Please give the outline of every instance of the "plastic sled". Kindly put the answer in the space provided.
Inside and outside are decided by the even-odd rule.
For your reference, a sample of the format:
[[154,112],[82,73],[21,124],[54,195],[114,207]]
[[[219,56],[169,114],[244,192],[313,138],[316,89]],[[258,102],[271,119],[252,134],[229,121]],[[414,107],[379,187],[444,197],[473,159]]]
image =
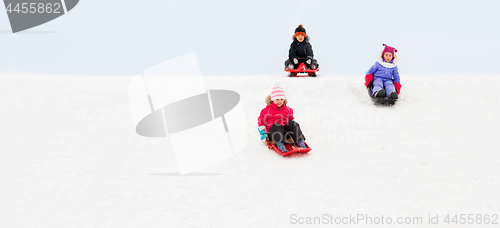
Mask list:
[[270,143],[268,139],[266,139],[266,143],[269,149],[271,149],[278,153],[280,155],[284,157],[295,153],[308,153],[311,149],[305,141],[305,144],[307,148],[301,148],[294,145],[296,144],[290,143],[286,143],[285,141],[285,147],[287,148],[288,152],[282,153],[275,145]]
[[[319,70],[319,67],[315,69],[311,69],[307,68],[305,63],[300,63],[297,69],[288,69],[285,65],[285,68],[284,68],[286,72],[289,72],[289,77],[316,77],[316,72],[320,71]],[[297,75],[300,73],[304,73],[307,75]]]
[[372,100],[375,104],[386,105],[394,105],[398,100],[399,99],[395,99],[387,98],[387,97],[385,94],[384,97],[380,98],[374,97],[372,94],[373,89],[373,85],[371,83],[368,88],[368,93]]

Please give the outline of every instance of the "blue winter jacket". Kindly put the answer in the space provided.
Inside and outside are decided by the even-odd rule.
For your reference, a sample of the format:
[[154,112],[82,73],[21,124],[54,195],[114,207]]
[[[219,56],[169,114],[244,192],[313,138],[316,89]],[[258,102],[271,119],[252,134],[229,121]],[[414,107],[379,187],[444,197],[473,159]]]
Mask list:
[[400,78],[397,65],[396,66],[397,58],[397,54],[394,59],[390,62],[388,63],[380,57],[379,58],[375,64],[370,68],[366,74],[371,74],[376,78],[381,78],[393,80],[393,82],[397,82],[400,83]]

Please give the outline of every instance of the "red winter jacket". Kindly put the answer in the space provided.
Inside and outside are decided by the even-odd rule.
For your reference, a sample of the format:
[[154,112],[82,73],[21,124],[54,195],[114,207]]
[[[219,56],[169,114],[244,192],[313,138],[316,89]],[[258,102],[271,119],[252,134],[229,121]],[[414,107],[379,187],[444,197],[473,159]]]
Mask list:
[[273,103],[270,103],[272,104],[266,106],[266,108],[262,109],[262,110],[259,117],[258,118],[258,126],[266,126],[266,132],[268,132],[270,127],[276,123],[277,123],[283,126],[287,124],[290,121],[294,119],[293,114],[293,109],[288,107],[285,103],[280,107]]

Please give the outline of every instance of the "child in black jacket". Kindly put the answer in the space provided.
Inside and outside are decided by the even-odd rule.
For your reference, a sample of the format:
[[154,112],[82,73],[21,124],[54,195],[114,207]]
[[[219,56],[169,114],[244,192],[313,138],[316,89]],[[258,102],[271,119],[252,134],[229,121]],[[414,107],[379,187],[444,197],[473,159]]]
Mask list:
[[300,24],[295,30],[294,36],[294,40],[290,46],[289,53],[289,58],[285,62],[285,66],[289,69],[296,69],[300,63],[305,63],[308,68],[312,69],[316,69],[319,65],[314,57],[312,46],[309,42],[309,38],[306,34],[305,28]]

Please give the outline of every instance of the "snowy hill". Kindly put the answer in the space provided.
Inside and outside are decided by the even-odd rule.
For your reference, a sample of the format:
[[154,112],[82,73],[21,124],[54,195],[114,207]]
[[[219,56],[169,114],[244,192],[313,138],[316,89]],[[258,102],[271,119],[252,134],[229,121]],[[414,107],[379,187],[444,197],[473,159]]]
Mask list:
[[[254,76],[205,76],[207,89],[228,89],[240,93],[248,130],[248,143],[243,150],[223,162],[191,174],[180,175],[174,155],[163,138],[149,138],[136,135],[130,111],[127,87],[133,76],[94,76],[14,75],[0,74],[0,184],[0,227],[295,227],[308,221],[332,225],[325,215],[341,218],[360,215],[389,218],[394,222],[399,218],[421,217],[423,224],[429,225],[429,216],[439,215],[439,224],[432,227],[447,227],[444,216],[459,214],[500,214],[499,178],[500,172],[498,133],[500,128],[500,97],[496,88],[500,83],[499,76],[453,75],[403,75],[400,101],[393,107],[376,106],[371,102],[363,85],[363,76],[320,75],[316,78],[287,78],[285,74]],[[283,158],[267,148],[259,139],[256,122],[260,110],[265,107],[264,99],[275,81],[280,81],[309,144],[313,149],[309,154]],[[358,227],[374,227],[365,220],[359,223]],[[405,227],[425,227],[420,224],[406,224]],[[207,148],[207,154],[218,148]]]

